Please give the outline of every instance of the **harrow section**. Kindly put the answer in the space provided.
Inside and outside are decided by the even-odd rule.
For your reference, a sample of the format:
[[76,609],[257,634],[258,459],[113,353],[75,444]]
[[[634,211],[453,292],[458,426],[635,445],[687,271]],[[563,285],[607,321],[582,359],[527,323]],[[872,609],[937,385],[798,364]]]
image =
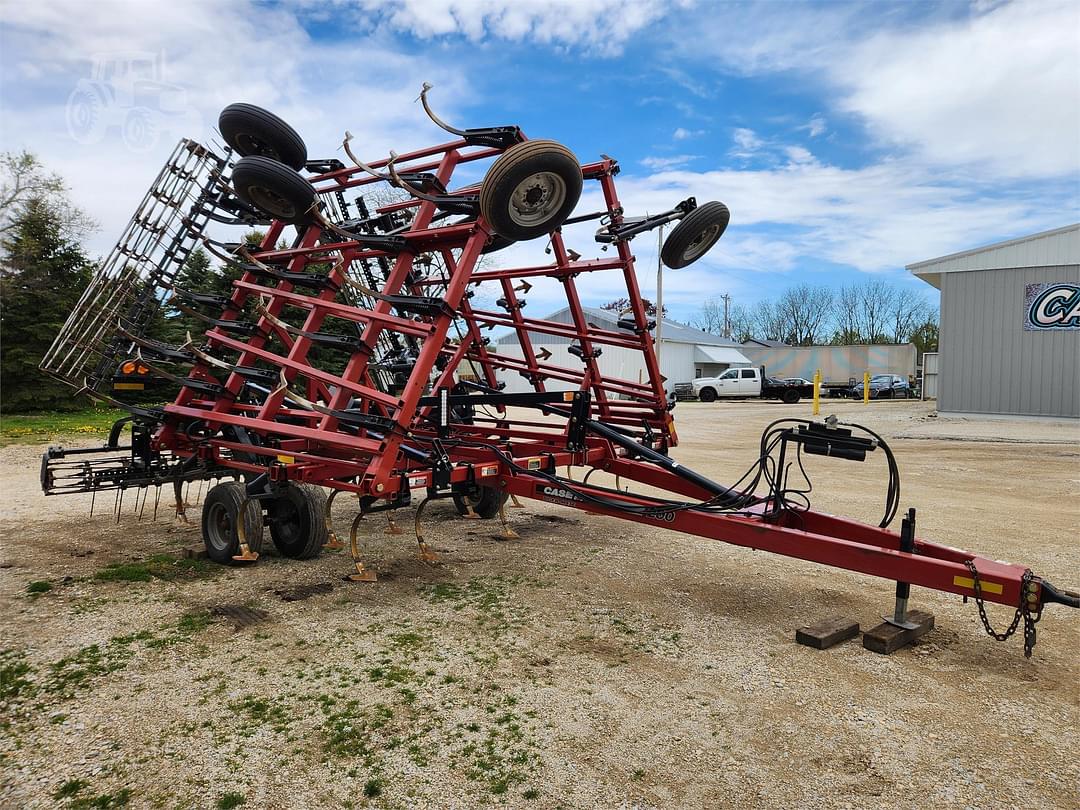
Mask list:
[[[455,137],[446,143],[365,163],[355,156],[347,134],[342,146],[353,166],[335,159],[309,160],[302,138],[285,122],[249,104],[230,105],[219,124],[231,150],[222,155],[183,140],[110,258],[67,323],[41,367],[100,400],[117,401],[101,389],[113,366],[126,359],[180,389],[173,402],[152,409],[132,405],[131,459],[119,456],[119,425],[100,460],[53,448],[43,460],[42,481],[46,494],[174,484],[179,515],[184,481],[237,478],[209,490],[202,523],[209,556],[226,564],[258,559],[264,515],[280,554],[304,558],[337,541],[329,506],[340,491],[355,494],[361,508],[350,535],[356,580],[374,579],[359,557],[361,515],[392,511],[410,505],[412,492],[453,500],[465,517],[499,518],[511,538],[504,504],[510,496],[544,500],[899,581],[895,623],[905,626],[908,585],[915,584],[1016,607],[1029,653],[1044,604],[1080,602],[1026,570],[916,539],[912,509],[900,534],[886,530],[899,508],[899,472],[884,440],[860,427],[784,419],[762,437],[761,455],[735,487],[726,487],[678,464],[668,455],[677,444],[670,399],[653,349],[653,322],[638,289],[631,239],[664,224],[676,223],[660,254],[673,269],[697,261],[722,236],[729,219],[723,203],[685,200],[657,216],[627,217],[615,186],[619,163],[608,157],[583,165],[560,143],[529,139],[515,126],[461,130],[445,124],[428,107],[426,86],[420,98],[433,121]],[[875,450],[888,461],[890,480],[884,517],[877,528],[814,513],[802,491],[788,483],[789,457],[807,453],[862,462]],[[197,244],[237,275],[227,297],[177,287],[178,270]],[[147,324],[168,297],[178,310],[206,324],[205,332],[173,347],[147,337]],[[577,289],[580,278],[603,278],[609,295],[629,301],[614,330],[590,324]],[[529,294],[538,285],[561,294],[570,317],[564,323],[523,314]],[[645,372],[638,381],[612,376],[598,360],[605,348],[638,354]],[[595,469],[664,491],[666,498],[587,484]],[[220,240],[206,231],[208,223],[266,227],[257,243]],[[558,363],[536,343],[545,336],[565,341],[576,363]],[[544,260],[521,264],[505,261],[533,239],[545,247]],[[585,256],[571,237],[587,222],[601,255]],[[532,391],[515,395],[504,390],[507,374],[524,377]],[[515,336],[514,350],[490,342],[493,329]],[[423,559],[434,559],[420,529],[421,502],[415,532]],[[557,472],[562,467],[587,468],[583,482]],[[577,212],[582,199],[592,201],[597,210]]]

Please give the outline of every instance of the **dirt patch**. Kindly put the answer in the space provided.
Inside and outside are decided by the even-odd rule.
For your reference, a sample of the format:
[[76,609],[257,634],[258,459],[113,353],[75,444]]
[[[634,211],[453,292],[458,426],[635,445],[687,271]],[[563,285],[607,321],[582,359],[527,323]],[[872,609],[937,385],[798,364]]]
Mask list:
[[[100,501],[89,521],[89,497],[44,498],[37,493],[38,446],[1,449],[0,580],[2,806],[211,807],[241,798],[247,807],[695,807],[1068,806],[1080,772],[1066,742],[1078,733],[1078,615],[1051,606],[1042,619],[1034,659],[1024,660],[1019,641],[998,645],[984,635],[972,604],[915,588],[912,606],[935,613],[937,626],[918,644],[889,657],[873,656],[853,641],[819,652],[795,644],[794,628],[836,614],[872,627],[892,605],[888,582],[535,502],[506,512],[520,540],[498,540],[498,524],[459,519],[450,504],[432,503],[425,512],[424,532],[443,560],[435,566],[418,561],[413,535],[387,535],[385,520],[365,520],[364,553],[381,578],[374,584],[345,583],[348,555],[332,551],[304,563],[277,556],[268,541],[256,566],[229,569],[182,557],[199,540],[197,524],[173,523],[170,508],[139,521],[129,505],[118,524]],[[927,425],[928,408],[918,403],[825,403],[825,409],[874,428],[893,443],[903,475],[902,506],[919,508],[920,535],[1026,565],[1062,586],[1077,585],[1080,458],[1034,422],[1013,428],[1025,442],[960,442],[934,437],[892,439]],[[736,480],[755,458],[760,430],[778,416],[808,416],[806,404],[681,403],[675,413],[682,443],[673,456],[717,480]],[[885,466],[876,458],[865,464],[812,459],[815,508],[876,523],[884,506]],[[270,618],[238,629],[230,606]],[[334,512],[339,528],[354,516],[343,497]],[[993,620],[1005,624],[1008,611],[990,607]],[[286,602],[278,592],[310,594]]]

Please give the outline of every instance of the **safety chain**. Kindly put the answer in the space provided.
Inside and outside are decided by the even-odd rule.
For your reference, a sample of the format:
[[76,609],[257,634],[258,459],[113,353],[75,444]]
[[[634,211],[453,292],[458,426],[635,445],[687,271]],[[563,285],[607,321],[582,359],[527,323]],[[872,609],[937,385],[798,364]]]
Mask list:
[[994,630],[988,619],[985,609],[980,579],[976,566],[972,560],[966,560],[965,564],[970,571],[973,581],[974,596],[982,623],[987,633],[998,641],[1004,641],[1016,632],[1022,617],[1024,622],[1024,653],[1026,658],[1030,658],[1036,642],[1036,623],[1041,619],[1042,605],[1033,616],[1030,607],[1032,600],[1028,598],[1034,595],[1035,589],[1032,583],[1034,576],[1030,569],[1026,569],[1021,579],[1020,602],[1010,625],[1004,632],[999,633]]

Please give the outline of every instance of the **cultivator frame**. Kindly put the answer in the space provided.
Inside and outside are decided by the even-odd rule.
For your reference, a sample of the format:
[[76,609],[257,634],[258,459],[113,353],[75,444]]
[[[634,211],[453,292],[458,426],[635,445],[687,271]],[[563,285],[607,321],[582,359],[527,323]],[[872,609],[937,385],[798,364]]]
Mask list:
[[[260,541],[245,516],[255,502],[279,528],[318,533],[313,510],[326,514],[329,542],[336,542],[328,506],[309,485],[357,495],[361,512],[350,533],[357,580],[374,578],[360,558],[360,516],[409,506],[414,489],[431,499],[453,496],[468,516],[500,517],[508,537],[505,497],[537,499],[890,579],[1013,606],[1031,635],[1045,603],[1079,601],[1020,567],[915,539],[913,511],[900,535],[885,529],[899,506],[899,479],[891,453],[881,438],[852,426],[794,420],[766,431],[759,459],[736,488],[723,487],[668,457],[678,440],[652,337],[653,325],[638,287],[630,239],[662,224],[678,222],[661,255],[673,267],[693,261],[719,238],[727,222],[726,207],[688,199],[659,216],[627,218],[616,188],[617,162],[606,156],[565,173],[565,147],[528,139],[516,126],[458,130],[443,123],[423,104],[435,122],[458,137],[445,143],[367,163],[355,159],[347,137],[343,145],[354,166],[335,160],[306,161],[290,128],[229,141],[244,157],[237,161],[185,140],[179,148],[204,159],[168,210],[188,212],[155,232],[141,212],[133,224],[161,237],[139,256],[148,269],[111,261],[80,303],[41,367],[101,400],[117,402],[101,390],[108,365],[132,357],[146,373],[179,385],[175,400],[157,409],[128,405],[134,427],[130,464],[113,455],[97,464],[52,448],[42,463],[45,494],[174,484],[180,513],[182,482],[231,476],[245,481],[231,506],[229,559],[254,561]],[[890,462],[889,504],[880,528],[816,513],[789,482],[789,451],[861,460],[878,449]],[[227,300],[174,286],[179,268],[196,243],[242,272]],[[619,280],[629,304],[614,331],[590,323],[577,288],[579,276],[601,272]],[[170,296],[210,325],[202,337],[169,348],[145,337],[146,315]],[[527,227],[545,236],[551,261],[523,266],[492,266],[485,261]],[[540,281],[561,285],[570,317],[566,323],[523,315],[527,293]],[[269,225],[257,248],[214,240],[205,231],[208,221]],[[644,375],[637,381],[613,377],[598,360],[606,346],[641,353]],[[600,209],[571,216],[576,197],[538,232],[534,223],[577,183],[589,184]],[[571,478],[575,466],[670,492],[670,498],[640,495]],[[585,258],[567,244],[566,226],[598,221],[595,238],[611,255]],[[538,335],[568,341],[579,366],[558,365],[534,343]],[[509,372],[527,379],[532,392],[506,393],[499,378]],[[367,192],[390,184],[399,199],[370,207]],[[513,352],[484,335],[496,327],[516,336]],[[476,288],[498,290],[496,304],[474,303]],[[420,528],[420,504],[415,531],[423,559],[434,559]],[[473,164],[495,161],[478,185]],[[899,593],[895,621],[903,626],[906,603]],[[75,345],[85,359],[63,365]],[[522,227],[508,235],[505,214]],[[275,152],[273,135],[289,135]]]

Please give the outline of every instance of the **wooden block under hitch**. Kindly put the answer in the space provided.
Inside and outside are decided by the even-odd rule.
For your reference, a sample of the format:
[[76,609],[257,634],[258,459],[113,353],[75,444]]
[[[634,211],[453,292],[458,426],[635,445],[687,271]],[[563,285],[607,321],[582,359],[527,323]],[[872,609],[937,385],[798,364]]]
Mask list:
[[915,625],[915,628],[908,629],[884,622],[869,630],[863,634],[863,646],[870,651],[887,655],[919,638],[934,628],[934,615],[923,611],[912,610],[907,612],[907,621]]
[[797,643],[817,649],[826,649],[859,634],[859,623],[844,617],[833,617],[805,627],[798,628],[796,632],[796,639]]

